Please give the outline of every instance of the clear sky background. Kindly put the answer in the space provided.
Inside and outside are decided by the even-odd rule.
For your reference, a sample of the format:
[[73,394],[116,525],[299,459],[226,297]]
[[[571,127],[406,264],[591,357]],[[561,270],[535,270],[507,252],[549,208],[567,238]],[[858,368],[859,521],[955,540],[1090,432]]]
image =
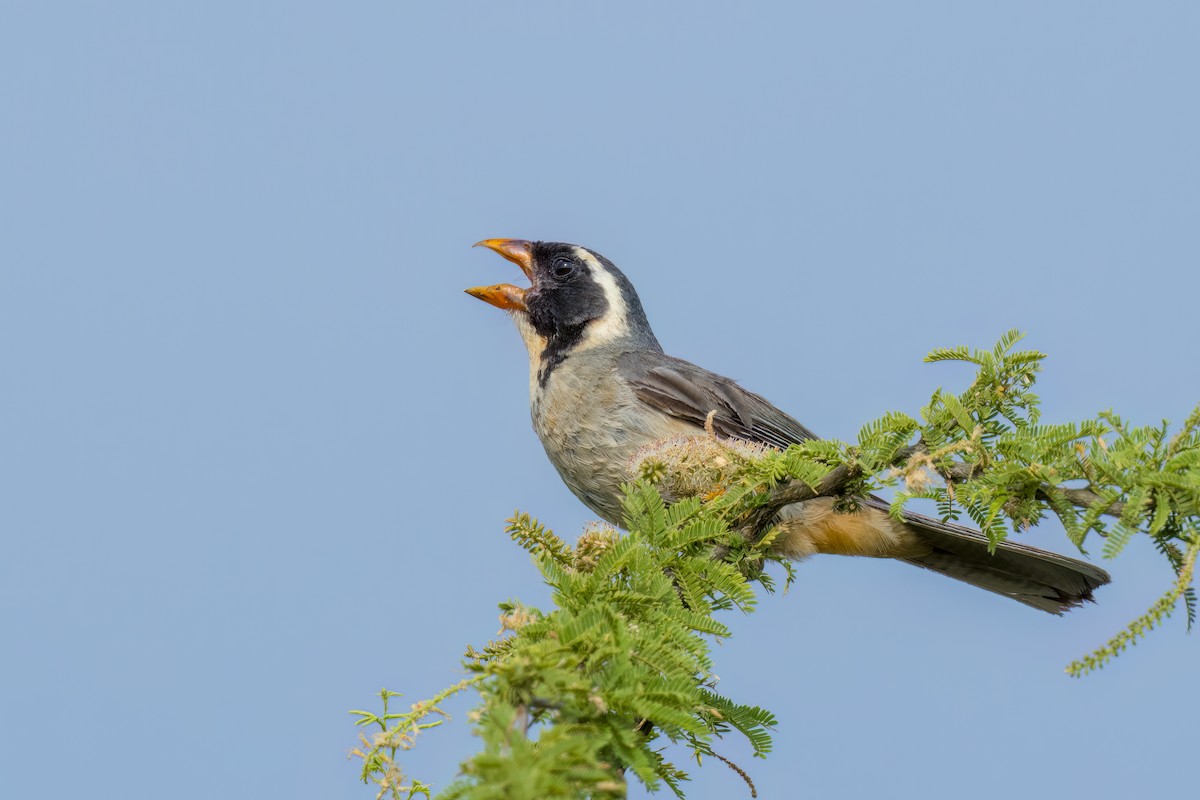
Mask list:
[[[919,361],[935,345],[988,345],[1014,325],[1051,356],[1042,386],[1047,420],[1079,419],[1111,406],[1135,421],[1181,420],[1200,398],[1196,311],[1200,288],[1200,8],[1194,3],[762,3],[580,3],[6,2],[0,9],[0,796],[372,798],[357,781],[351,708],[372,707],[382,685],[418,699],[457,679],[462,649],[495,633],[497,600],[545,601],[535,569],[503,533],[503,519],[520,507],[572,539],[591,516],[558,481],[528,424],[526,355],[505,316],[461,293],[464,287],[516,279],[516,268],[471,243],[494,235],[582,242],[613,259],[634,280],[667,351],[741,380],[824,435],[847,437],[886,409],[917,410],[937,385],[961,387],[967,372]],[[778,713],[775,756],[753,763],[735,740],[724,751],[753,773],[762,797],[1165,797],[1192,783],[1199,643],[1178,618],[1103,673],[1076,682],[1061,668],[1142,612],[1168,584],[1170,570],[1141,542],[1116,563],[1098,604],[1058,619],[902,564],[825,557],[804,565],[790,594],[768,598],[715,653],[725,691]],[[443,787],[474,746],[459,703],[454,726],[427,736],[408,763],[414,773]],[[745,797],[734,774],[717,763],[698,771],[692,798]],[[1025,540],[1068,551],[1062,530],[1048,526]]]

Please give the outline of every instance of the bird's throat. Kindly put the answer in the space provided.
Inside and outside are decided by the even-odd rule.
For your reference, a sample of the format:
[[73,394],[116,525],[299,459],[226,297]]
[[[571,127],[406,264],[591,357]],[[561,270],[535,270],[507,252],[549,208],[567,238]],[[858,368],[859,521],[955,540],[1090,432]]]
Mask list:
[[537,380],[539,387],[545,388],[553,373],[572,353],[579,345],[583,338],[584,326],[579,326],[563,330],[557,331],[548,339],[544,348],[540,354],[537,369]]

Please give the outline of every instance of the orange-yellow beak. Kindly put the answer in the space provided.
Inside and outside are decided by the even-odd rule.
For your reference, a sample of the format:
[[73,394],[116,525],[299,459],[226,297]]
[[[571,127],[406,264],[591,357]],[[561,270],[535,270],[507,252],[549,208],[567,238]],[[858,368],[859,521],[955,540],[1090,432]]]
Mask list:
[[491,286],[467,288],[465,292],[492,305],[505,310],[515,310],[526,311],[526,306],[524,301],[526,290],[510,284],[500,284]]
[[[492,305],[505,310],[526,310],[525,299],[526,290],[510,284],[500,284],[491,286],[468,288],[465,292]],[[480,241],[473,246],[483,246],[496,252],[506,259],[518,265],[526,276],[532,281],[533,277],[532,262],[532,243],[526,240],[497,238]]]
[[525,240],[497,238],[479,241],[473,246],[483,246],[496,252],[508,260],[518,265],[526,276],[532,281],[533,277],[532,262],[532,252],[533,246],[531,242]]

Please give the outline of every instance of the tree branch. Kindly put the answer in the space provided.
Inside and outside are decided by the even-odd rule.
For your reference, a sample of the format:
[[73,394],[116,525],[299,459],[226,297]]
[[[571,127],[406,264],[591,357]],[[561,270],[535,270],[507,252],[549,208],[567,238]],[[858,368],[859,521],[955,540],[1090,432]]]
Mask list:
[[[781,482],[771,490],[765,502],[748,514],[738,527],[739,531],[749,539],[762,534],[784,507],[816,498],[842,496],[848,484],[861,476],[861,470],[847,465],[841,465],[833,469],[815,488],[799,480]],[[1044,498],[1052,491],[1056,491],[1073,505],[1084,508],[1091,508],[1105,501],[1100,495],[1088,488],[1046,487],[1040,491]],[[948,471],[937,473],[948,483],[959,484],[978,477],[985,471],[978,463],[955,462]],[[898,468],[915,455],[928,452],[923,442],[898,450],[892,464]],[[1114,500],[1102,514],[1119,518],[1124,510],[1124,504]]]
[[[1056,490],[1074,505],[1084,508],[1091,508],[1104,502],[1101,496],[1089,489],[1083,488],[1074,488],[1056,487]],[[1124,503],[1114,500],[1102,514],[1118,518],[1123,514],[1125,507]],[[1044,496],[1049,487],[1042,492]]]

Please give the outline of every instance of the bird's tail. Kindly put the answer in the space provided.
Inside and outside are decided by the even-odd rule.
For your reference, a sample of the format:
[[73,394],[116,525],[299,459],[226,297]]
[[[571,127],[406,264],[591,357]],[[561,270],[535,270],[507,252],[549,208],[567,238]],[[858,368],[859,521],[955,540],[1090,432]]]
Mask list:
[[930,552],[902,559],[907,562],[1007,597],[1050,613],[1059,615],[1093,598],[1093,591],[1111,581],[1107,572],[1089,563],[1010,541],[1001,542],[993,553],[989,553],[987,537],[978,531],[940,521],[923,515],[905,512],[904,516],[907,527],[930,547]]
[[901,524],[888,514],[889,503],[872,495],[854,512],[837,511],[832,498],[819,498],[785,507],[778,513],[779,532],[774,544],[777,553],[799,560],[817,553],[898,559],[942,574],[1053,614],[1059,614],[1092,599],[1093,591],[1111,580],[1105,571],[1086,562],[1005,540],[990,553],[988,539],[982,532],[906,511]]

